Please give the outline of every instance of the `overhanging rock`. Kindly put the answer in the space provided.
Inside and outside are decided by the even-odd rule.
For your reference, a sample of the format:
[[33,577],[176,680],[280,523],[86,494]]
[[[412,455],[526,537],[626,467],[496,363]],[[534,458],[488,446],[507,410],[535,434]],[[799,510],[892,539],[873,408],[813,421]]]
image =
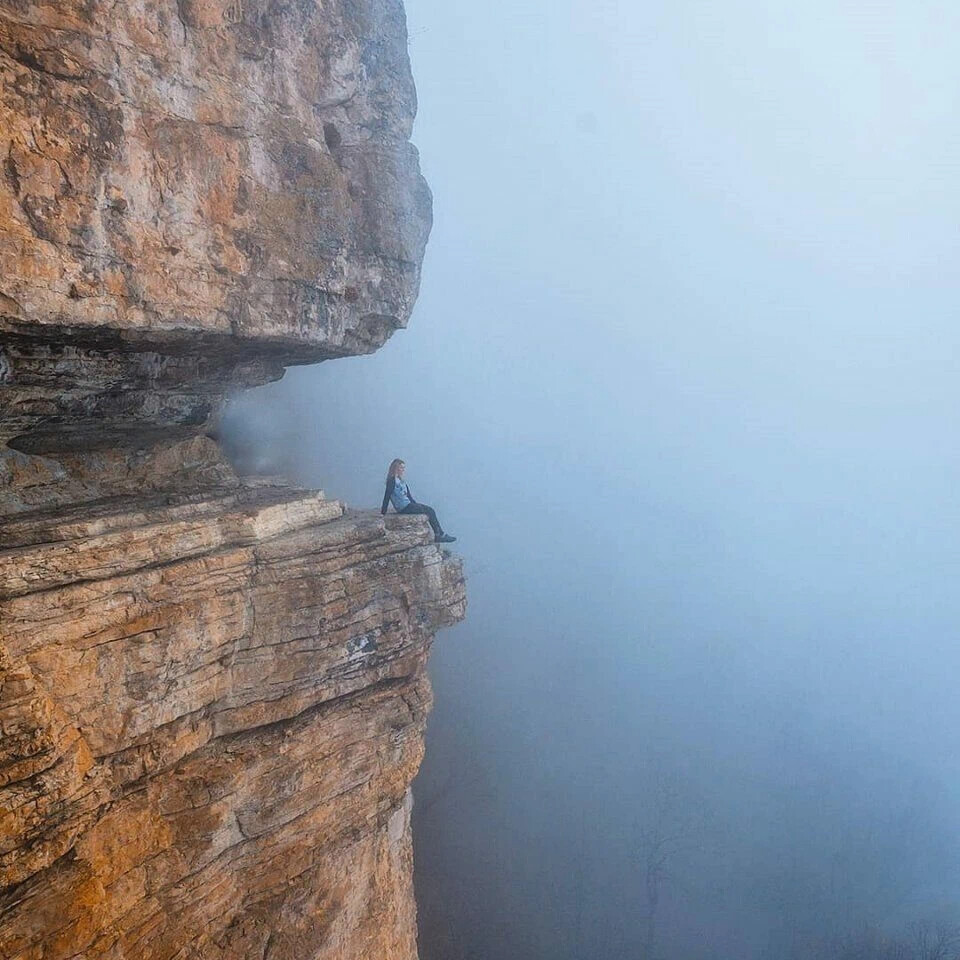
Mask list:
[[228,392],[280,377],[285,366],[374,351],[410,317],[430,221],[430,198],[409,139],[415,108],[402,5],[387,0],[0,0],[0,917],[0,956],[14,960],[249,960],[411,960],[417,955],[408,790],[421,758],[430,693],[424,665],[435,631],[465,615],[460,562],[434,545],[425,520],[353,512],[321,493],[239,478],[207,435]]

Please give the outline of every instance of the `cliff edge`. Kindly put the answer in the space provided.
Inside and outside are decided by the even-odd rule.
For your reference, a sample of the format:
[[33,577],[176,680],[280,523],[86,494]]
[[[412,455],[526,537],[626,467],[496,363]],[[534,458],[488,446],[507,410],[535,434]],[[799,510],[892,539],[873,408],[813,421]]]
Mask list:
[[410,317],[430,221],[430,198],[409,139],[415,108],[402,5],[386,0],[0,0],[0,956],[14,960],[205,960],[417,957],[408,789],[421,758],[430,691],[424,668],[434,632],[465,614],[460,562],[434,545],[425,520],[351,511],[320,493],[238,477],[208,434],[229,391],[281,377],[284,366],[373,351]]

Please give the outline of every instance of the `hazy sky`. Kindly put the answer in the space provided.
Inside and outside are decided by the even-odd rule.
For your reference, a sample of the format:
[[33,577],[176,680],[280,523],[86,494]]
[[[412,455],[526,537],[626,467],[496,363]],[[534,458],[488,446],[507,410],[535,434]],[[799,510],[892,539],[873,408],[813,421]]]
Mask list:
[[783,960],[806,928],[905,921],[940,910],[960,920],[958,624],[958,263],[960,6],[926,2],[626,2],[409,0],[410,50],[421,102],[415,137],[435,199],[435,222],[414,319],[378,355],[302,369],[242,402],[236,412],[306,480],[358,505],[378,505],[387,463],[400,455],[417,498],[435,506],[465,559],[471,607],[467,624],[439,636],[432,665],[437,697],[415,815],[424,960],[590,960],[636,956],[640,885],[633,854],[655,772],[667,768],[710,839],[676,857],[657,937],[665,960]]

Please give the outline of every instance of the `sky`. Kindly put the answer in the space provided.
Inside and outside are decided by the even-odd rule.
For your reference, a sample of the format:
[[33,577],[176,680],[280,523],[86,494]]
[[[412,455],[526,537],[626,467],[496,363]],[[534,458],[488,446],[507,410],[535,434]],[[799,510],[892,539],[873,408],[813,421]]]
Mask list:
[[[958,116],[960,7],[934,2],[645,2],[408,0],[409,48],[421,105],[414,136],[434,198],[435,221],[413,319],[377,355],[302,368],[233,404],[227,427],[266,447],[294,475],[358,506],[378,506],[387,463],[402,456],[416,499],[434,505],[464,559],[470,604],[467,622],[438,636],[430,668],[437,697],[414,812],[422,960],[588,960],[634,956],[673,960],[787,960],[814,955],[811,942],[869,924],[889,929],[930,917],[960,919],[960,698],[956,698],[960,503],[958,475]],[[682,838],[667,851],[656,911],[645,894],[650,840],[657,832]]]

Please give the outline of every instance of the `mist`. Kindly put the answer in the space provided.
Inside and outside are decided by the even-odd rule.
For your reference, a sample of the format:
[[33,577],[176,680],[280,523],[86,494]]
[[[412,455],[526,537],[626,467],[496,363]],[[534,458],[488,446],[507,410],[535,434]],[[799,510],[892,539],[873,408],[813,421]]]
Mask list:
[[523,4],[407,0],[411,53],[421,106],[414,136],[435,198],[435,222],[412,323],[375,355],[291,370],[282,381],[235,400],[223,423],[227,446],[265,470],[281,470],[358,508],[378,509],[388,462],[402,456],[416,499],[434,505],[465,561],[470,607],[466,623],[439,636],[430,662],[436,700],[415,797],[416,876],[423,960],[781,960],[833,956],[847,937],[904,937],[919,924],[960,924],[960,699],[956,698],[960,498],[958,493],[958,116],[960,8],[924,0],[838,3],[533,1]]

